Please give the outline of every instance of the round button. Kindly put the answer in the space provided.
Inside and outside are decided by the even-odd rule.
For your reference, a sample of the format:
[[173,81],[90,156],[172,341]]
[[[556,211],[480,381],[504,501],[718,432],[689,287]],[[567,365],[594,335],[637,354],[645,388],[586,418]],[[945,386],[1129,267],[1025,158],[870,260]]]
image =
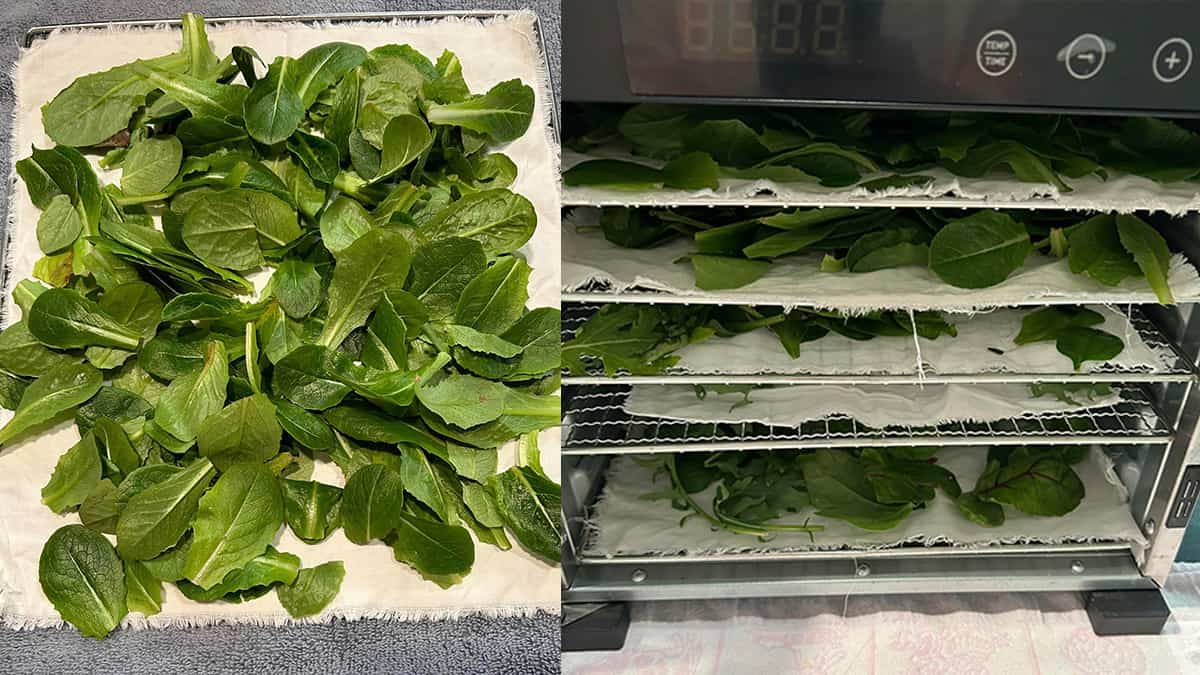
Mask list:
[[1074,78],[1082,80],[1089,79],[1099,73],[1105,62],[1107,51],[1103,39],[1093,33],[1086,33],[1078,36],[1069,44],[1065,51],[1065,64],[1069,74]]
[[1179,80],[1187,73],[1191,65],[1193,53],[1190,44],[1182,38],[1174,37],[1163,42],[1156,50],[1153,61],[1153,71],[1156,78],[1162,83],[1171,83]]
[[981,71],[988,76],[997,77],[1005,74],[1013,67],[1017,53],[1016,42],[1009,32],[997,29],[989,32],[982,37],[977,47],[977,63]]

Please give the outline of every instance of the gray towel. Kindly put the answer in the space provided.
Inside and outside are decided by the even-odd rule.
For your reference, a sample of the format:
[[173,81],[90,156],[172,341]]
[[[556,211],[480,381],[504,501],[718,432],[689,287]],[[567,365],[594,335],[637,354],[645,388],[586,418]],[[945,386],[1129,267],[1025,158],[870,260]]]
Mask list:
[[[507,675],[559,673],[559,617],[541,613],[533,618],[489,619],[475,616],[460,620],[404,623],[375,620],[268,628],[247,625],[117,632],[104,642],[81,637],[73,630],[8,631],[0,627],[0,673],[28,674],[125,673],[379,673],[503,673]],[[298,0],[262,0],[251,3],[227,0],[158,1],[70,0],[40,0],[0,3],[0,63],[12,64],[27,29],[34,25],[126,19],[178,18],[186,10],[213,17],[253,14],[315,14],[325,12],[355,12],[532,8],[538,13],[545,35],[553,82],[559,82],[560,9],[557,0],[504,1],[391,1],[344,0],[335,3]],[[0,76],[0,119],[5,123],[0,138],[0,162],[6,182],[11,150],[8,146],[13,93],[7,66]],[[8,204],[0,199],[0,223],[4,222]]]
[[185,673],[226,674],[245,673],[293,675],[448,673],[526,675],[558,673],[560,668],[559,617],[541,614],[533,618],[489,619],[471,616],[462,620],[404,623],[375,620],[294,625],[277,629],[244,625],[115,632],[105,642],[83,637],[73,630],[0,631],[0,673],[58,675],[160,673],[175,675]]

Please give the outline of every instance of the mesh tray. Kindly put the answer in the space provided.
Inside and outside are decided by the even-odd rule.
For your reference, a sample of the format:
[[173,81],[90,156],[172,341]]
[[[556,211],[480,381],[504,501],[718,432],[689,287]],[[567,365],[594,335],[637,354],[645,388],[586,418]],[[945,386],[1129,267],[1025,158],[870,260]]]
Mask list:
[[906,426],[871,428],[843,415],[807,422],[798,427],[774,426],[751,422],[731,423],[702,423],[631,415],[622,408],[631,389],[627,386],[574,386],[563,401],[563,453],[577,455],[794,448],[927,445],[1115,444],[1170,443],[1174,431],[1138,387],[1120,387],[1121,403],[1074,412],[1034,414],[989,422],[958,422],[926,427]]
[[[1157,368],[1126,368],[1101,363],[1088,372],[1059,371],[1049,372],[933,372],[928,364],[919,372],[914,362],[911,372],[859,374],[807,372],[803,373],[769,372],[733,375],[717,371],[699,371],[680,366],[669,368],[662,375],[634,376],[623,370],[614,378],[608,376],[598,364],[583,375],[563,375],[563,384],[601,384],[617,382],[675,384],[691,383],[830,384],[879,384],[1020,382],[1188,382],[1195,377],[1194,371],[1171,344],[1169,340],[1139,308],[1133,308],[1130,316],[1132,328],[1158,357],[1162,365]],[[580,326],[602,306],[590,303],[568,303],[563,306],[562,323],[562,342],[573,339]],[[870,342],[863,342],[862,349],[873,349]]]
[[[639,286],[622,290],[605,280],[592,280],[573,290],[564,289],[561,294],[561,302],[590,304],[603,303],[642,303],[646,304],[737,305],[751,304],[762,305],[781,305],[780,297],[767,294],[748,294],[740,289],[729,291],[712,291],[701,294],[683,295]],[[1039,307],[1059,305],[1108,304],[1123,306],[1133,304],[1158,304],[1156,300],[1132,298],[1125,296],[1105,295],[1091,298],[1045,297],[999,302],[983,302],[977,306],[965,305],[918,307],[947,312],[964,312],[996,307]],[[1200,303],[1200,293],[1176,293],[1176,304]],[[794,306],[826,306],[826,303],[796,302]],[[907,302],[890,308],[897,309],[908,308]]]

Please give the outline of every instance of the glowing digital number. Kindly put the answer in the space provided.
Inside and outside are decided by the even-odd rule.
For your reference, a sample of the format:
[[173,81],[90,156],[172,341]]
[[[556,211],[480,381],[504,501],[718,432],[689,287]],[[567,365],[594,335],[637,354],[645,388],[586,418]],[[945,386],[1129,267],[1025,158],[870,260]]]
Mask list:
[[716,0],[683,0],[684,7],[682,27],[685,53],[688,57],[704,59],[712,57],[714,38],[714,19]]
[[846,14],[844,0],[820,0],[817,4],[816,11],[817,26],[813,38],[813,52],[825,56],[832,56],[837,54],[841,49]]
[[754,0],[732,0],[729,4],[728,27],[728,48],[731,54],[738,55],[745,55],[752,54],[756,47],[756,35],[754,21]]
[[795,54],[800,50],[801,38],[800,30],[802,14],[802,7],[799,0],[776,0],[773,4],[770,41],[771,53],[785,55]]

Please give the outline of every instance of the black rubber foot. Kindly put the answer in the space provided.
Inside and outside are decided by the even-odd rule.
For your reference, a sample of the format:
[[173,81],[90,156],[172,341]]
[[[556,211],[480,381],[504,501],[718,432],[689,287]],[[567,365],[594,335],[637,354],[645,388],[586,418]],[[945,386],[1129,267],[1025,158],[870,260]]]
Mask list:
[[1170,610],[1158,589],[1140,589],[1136,590],[1096,591],[1085,593],[1085,604],[1095,634],[1100,636],[1121,635],[1156,635],[1160,633],[1170,615]]
[[596,604],[564,604],[562,610],[563,621],[562,630],[562,651],[567,652],[590,651],[614,651],[622,649],[625,643],[630,622],[630,611],[627,603],[600,603]]

